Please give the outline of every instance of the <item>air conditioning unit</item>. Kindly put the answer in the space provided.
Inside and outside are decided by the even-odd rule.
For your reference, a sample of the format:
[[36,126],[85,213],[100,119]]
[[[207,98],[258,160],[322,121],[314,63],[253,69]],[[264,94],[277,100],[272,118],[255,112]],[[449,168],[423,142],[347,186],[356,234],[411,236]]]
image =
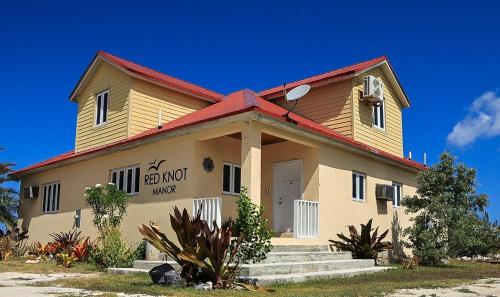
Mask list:
[[379,105],[383,100],[384,99],[383,94],[384,89],[383,88],[383,84],[382,80],[371,75],[367,76],[365,76],[363,80],[363,97],[362,99],[368,102],[373,105]]
[[394,187],[391,185],[387,185],[377,184],[376,187],[376,199],[383,200],[392,201],[394,196]]
[[27,199],[33,199],[38,197],[39,191],[39,187],[37,186],[31,186],[24,188],[24,190],[23,197]]

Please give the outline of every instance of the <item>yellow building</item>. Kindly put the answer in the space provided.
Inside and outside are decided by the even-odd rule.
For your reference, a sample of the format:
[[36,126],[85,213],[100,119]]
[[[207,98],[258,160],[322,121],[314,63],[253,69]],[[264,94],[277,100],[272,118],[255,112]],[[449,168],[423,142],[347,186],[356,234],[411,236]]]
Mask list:
[[[246,89],[227,95],[220,94],[103,52],[98,52],[70,95],[70,100],[78,105],[77,125],[74,150],[14,172],[21,182],[20,225],[30,231],[30,240],[48,241],[50,233],[79,228],[85,234],[94,237],[98,234],[92,223],[92,214],[84,200],[85,187],[112,182],[132,196],[127,215],[122,225],[123,232],[131,243],[140,241],[137,225],[158,221],[167,234],[171,234],[168,215],[175,206],[193,211],[203,205],[205,219],[222,222],[235,215],[235,204],[241,186],[247,187],[252,201],[266,207],[265,215],[276,232],[273,244],[324,244],[346,230],[346,225],[363,223],[372,217],[375,224],[386,230],[399,223],[404,228],[408,223],[408,218],[400,204],[400,197],[414,194],[416,185],[415,174],[425,166],[403,157],[402,110],[411,105],[386,57],[382,57],[288,84],[287,91],[305,83],[312,88],[304,97],[292,103],[285,100],[283,85],[256,93]],[[286,116],[291,104],[296,104],[295,108]]]

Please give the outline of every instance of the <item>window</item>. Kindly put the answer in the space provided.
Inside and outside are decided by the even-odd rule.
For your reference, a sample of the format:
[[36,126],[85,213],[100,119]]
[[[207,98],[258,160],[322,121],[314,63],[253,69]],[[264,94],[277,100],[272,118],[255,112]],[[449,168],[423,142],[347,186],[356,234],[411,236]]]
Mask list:
[[401,205],[402,188],[402,184],[394,182],[393,181],[394,192],[393,203],[393,207],[400,207]]
[[109,95],[109,91],[107,90],[98,94],[97,93],[96,102],[96,115],[95,126],[99,126],[105,124],[107,121],[108,100]]
[[53,182],[55,183],[51,183],[43,185],[43,199],[42,204],[43,202],[42,209],[43,213],[50,213],[57,212],[59,211],[60,193],[60,183],[58,182]]
[[238,195],[240,193],[241,183],[241,169],[240,165],[225,162],[223,165],[223,182],[222,189],[224,194],[234,195]]
[[131,166],[125,168],[115,169],[111,171],[111,182],[116,185],[118,189],[132,195],[139,193],[140,185],[139,187],[140,181],[140,166]]
[[353,200],[360,201],[364,201],[365,199],[365,185],[366,175],[362,173],[354,172],[352,174],[352,196]]
[[383,100],[382,103],[380,105],[376,106],[373,107],[373,126],[374,126],[381,129],[385,129],[385,103]]

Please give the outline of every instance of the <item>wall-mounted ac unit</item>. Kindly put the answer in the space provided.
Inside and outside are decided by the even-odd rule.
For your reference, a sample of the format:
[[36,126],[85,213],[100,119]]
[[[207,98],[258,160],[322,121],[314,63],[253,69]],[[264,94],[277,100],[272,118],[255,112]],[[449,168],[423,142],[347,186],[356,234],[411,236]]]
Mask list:
[[369,75],[364,77],[363,82],[363,97],[362,99],[368,102],[373,105],[378,105],[383,101],[384,97],[383,83],[381,79],[380,78],[376,78],[371,75]]
[[27,199],[33,199],[38,197],[39,191],[39,187],[37,186],[28,186],[30,187],[25,187],[24,190],[23,197]]
[[377,184],[376,187],[376,199],[392,201],[394,196],[394,187],[391,185],[387,185]]

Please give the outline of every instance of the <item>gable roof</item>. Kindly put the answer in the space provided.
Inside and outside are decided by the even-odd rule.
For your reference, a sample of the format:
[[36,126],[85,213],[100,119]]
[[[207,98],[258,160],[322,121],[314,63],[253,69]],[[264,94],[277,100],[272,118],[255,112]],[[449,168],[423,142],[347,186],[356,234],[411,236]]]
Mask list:
[[[113,148],[123,146],[149,138],[154,136],[158,136],[184,128],[251,111],[257,112],[263,115],[271,117],[275,120],[287,123],[283,115],[288,112],[286,109],[258,96],[255,92],[245,89],[226,96],[223,100],[164,124],[161,128],[154,128],[117,142],[99,147],[80,152],[69,152],[19,170],[14,172],[12,176],[20,176],[34,170],[65,161],[85,156],[95,154]],[[362,143],[332,130],[316,122],[303,117],[291,112],[288,116],[296,123],[294,127],[303,129],[313,134],[319,135],[356,150],[376,156],[386,160],[392,161],[410,168],[421,170],[425,169],[425,166],[415,161],[399,157]]]
[[135,63],[102,51],[98,51],[96,55],[74,88],[70,95],[69,99],[73,101],[77,98],[78,92],[87,81],[95,69],[99,62],[104,61],[114,66],[124,72],[139,79],[145,80],[158,85],[164,87],[193,96],[210,102],[218,102],[222,100],[223,95],[194,84],[188,82],[162,73],[147,67]]
[[[289,89],[304,84],[309,84],[312,88],[325,85],[339,80],[353,77],[364,73],[376,67],[381,66],[383,71],[387,76],[398,97],[401,102],[403,107],[410,107],[410,102],[395,73],[387,57],[385,55],[377,58],[334,70],[321,74],[289,83],[286,84],[286,88]],[[270,100],[283,96],[283,85],[260,91],[258,95]]]

